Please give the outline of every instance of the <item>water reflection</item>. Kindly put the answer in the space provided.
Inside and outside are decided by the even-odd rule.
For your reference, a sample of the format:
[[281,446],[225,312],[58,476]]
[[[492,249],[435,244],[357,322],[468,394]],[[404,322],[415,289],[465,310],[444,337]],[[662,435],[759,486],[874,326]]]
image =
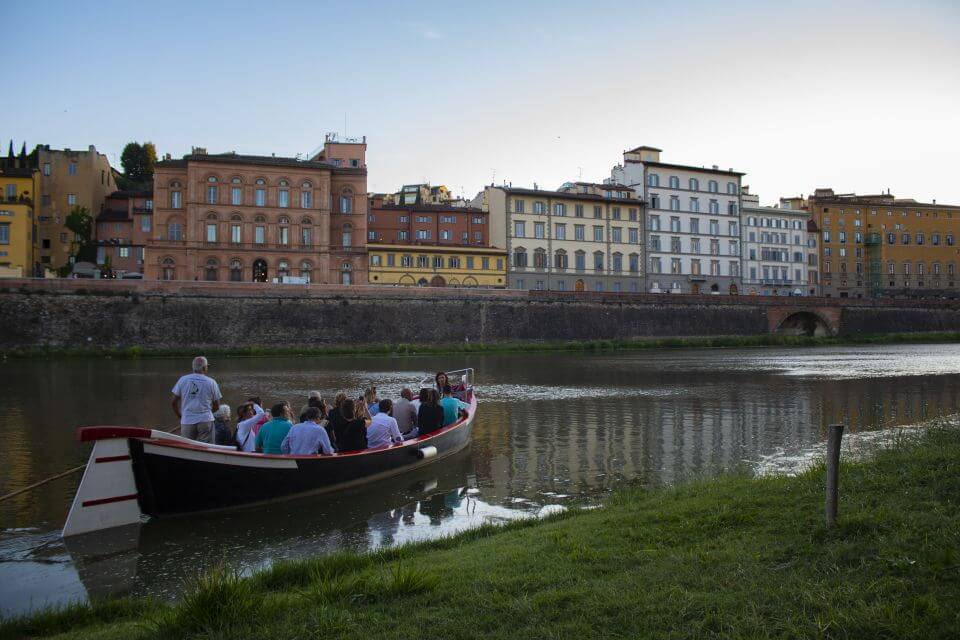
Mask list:
[[[429,370],[467,366],[477,368],[481,403],[469,451],[416,473],[333,496],[316,497],[250,510],[162,521],[88,541],[74,540],[66,548],[57,536],[79,476],[59,481],[0,505],[0,610],[7,612],[90,595],[125,593],[175,597],[189,575],[225,560],[248,571],[281,558],[309,556],[341,549],[365,549],[446,535],[480,523],[530,516],[565,505],[594,505],[623,481],[654,485],[762,461],[775,452],[785,456],[805,451],[823,438],[827,423],[844,421],[850,433],[913,422],[957,410],[960,348],[952,344],[863,348],[660,351],[591,355],[554,354],[513,356],[375,358],[293,358],[214,360],[211,370],[232,406],[252,392],[271,400],[301,401],[312,388],[331,396],[340,389],[355,392],[372,383],[388,398]],[[74,425],[105,423],[169,426],[168,389],[187,363],[179,360],[82,361],[0,362],[0,437],[5,444],[0,467],[0,494],[85,461],[88,450],[74,442]]]

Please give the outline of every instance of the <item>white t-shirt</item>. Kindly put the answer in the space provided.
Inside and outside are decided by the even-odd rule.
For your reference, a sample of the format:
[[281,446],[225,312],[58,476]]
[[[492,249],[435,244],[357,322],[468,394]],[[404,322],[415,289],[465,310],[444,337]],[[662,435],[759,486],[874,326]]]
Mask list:
[[261,419],[260,415],[256,415],[238,423],[236,438],[237,442],[242,445],[242,451],[249,452],[255,452],[255,447],[256,437],[252,432],[253,426]]
[[191,373],[181,377],[173,388],[172,393],[180,398],[181,420],[181,425],[190,425],[205,422],[212,422],[214,418],[212,411],[212,401],[219,401],[222,397],[217,382],[208,376],[197,373]]

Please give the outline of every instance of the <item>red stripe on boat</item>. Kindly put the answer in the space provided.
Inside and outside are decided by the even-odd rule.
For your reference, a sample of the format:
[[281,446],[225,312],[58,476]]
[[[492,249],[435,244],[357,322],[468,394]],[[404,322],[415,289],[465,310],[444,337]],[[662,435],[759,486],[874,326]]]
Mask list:
[[131,460],[131,455],[120,455],[118,456],[114,456],[100,457],[95,459],[95,463],[102,463],[113,462],[118,461]]
[[92,427],[81,427],[77,429],[77,437],[79,441],[84,442],[106,439],[117,438],[150,438],[152,433],[151,430],[139,427],[109,426],[94,426]]
[[111,503],[135,499],[138,497],[138,494],[130,494],[128,495],[85,501],[82,504],[83,507],[88,507]]

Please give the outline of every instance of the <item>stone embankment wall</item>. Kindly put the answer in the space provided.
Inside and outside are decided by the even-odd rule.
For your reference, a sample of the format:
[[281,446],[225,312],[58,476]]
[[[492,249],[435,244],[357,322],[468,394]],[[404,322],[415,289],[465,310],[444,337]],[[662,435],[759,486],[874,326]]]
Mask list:
[[137,346],[147,349],[206,347],[305,347],[399,343],[428,344],[435,343],[625,339],[672,336],[715,336],[762,335],[773,330],[770,319],[808,310],[831,320],[833,333],[960,331],[960,304],[941,302],[839,300],[835,299],[655,295],[390,288],[213,283],[64,280],[49,281],[11,280],[0,282],[0,348],[121,348]]

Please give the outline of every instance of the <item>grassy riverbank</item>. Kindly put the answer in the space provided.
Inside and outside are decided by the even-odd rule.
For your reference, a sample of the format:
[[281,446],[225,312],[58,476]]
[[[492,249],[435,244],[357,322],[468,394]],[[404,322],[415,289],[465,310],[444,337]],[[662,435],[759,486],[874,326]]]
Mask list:
[[960,341],[960,332],[929,332],[815,337],[770,335],[748,336],[679,337],[618,340],[568,341],[536,341],[485,343],[418,344],[404,343],[333,346],[296,347],[158,348],[48,348],[0,349],[0,358],[21,358],[104,357],[116,358],[185,357],[201,352],[208,356],[231,357],[375,355],[422,355],[549,352],[561,351],[578,352],[632,350],[667,348],[730,348],[772,346],[795,347],[830,346],[866,344],[952,343]]
[[621,492],[601,508],[471,531],[458,537],[366,555],[343,555],[283,564],[246,580],[222,570],[203,577],[176,606],[141,601],[115,601],[7,621],[0,629],[0,638],[51,636],[66,638],[407,638],[660,637],[683,638],[953,638],[960,623],[960,429],[935,428],[861,463],[842,466],[839,526],[831,532],[824,529],[822,468],[794,478],[727,477],[650,491],[634,489]]

